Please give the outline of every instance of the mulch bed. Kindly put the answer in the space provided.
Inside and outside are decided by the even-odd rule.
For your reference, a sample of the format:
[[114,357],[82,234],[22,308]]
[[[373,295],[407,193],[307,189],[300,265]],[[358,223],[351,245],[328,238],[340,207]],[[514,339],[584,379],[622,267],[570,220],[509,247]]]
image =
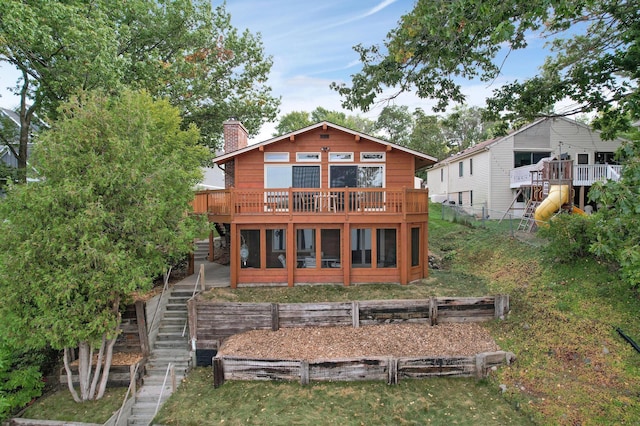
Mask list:
[[277,331],[255,330],[232,336],[225,341],[218,353],[223,355],[270,359],[304,359],[308,360],[370,356],[412,357],[427,356],[472,356],[478,353],[500,351],[499,347],[486,329],[477,323],[448,323],[435,326],[424,324],[390,324],[358,327],[326,327],[284,328]]

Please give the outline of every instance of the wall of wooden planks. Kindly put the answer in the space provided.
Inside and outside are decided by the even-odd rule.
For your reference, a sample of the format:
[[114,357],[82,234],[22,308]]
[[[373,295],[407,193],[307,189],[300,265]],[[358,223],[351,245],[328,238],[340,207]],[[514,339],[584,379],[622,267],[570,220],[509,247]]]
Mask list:
[[428,299],[412,300],[391,300],[286,304],[266,303],[213,302],[194,299],[188,300],[190,338],[196,342],[196,349],[218,349],[224,340],[232,335],[252,330],[276,330],[282,328],[318,326],[354,326],[409,322],[426,323],[433,325],[450,322],[472,322],[487,321],[504,316],[509,312],[509,295],[495,295],[479,297],[432,297]]
[[215,357],[213,361],[214,387],[219,387],[227,380],[280,380],[299,381],[303,386],[313,381],[342,381],[383,380],[390,384],[397,384],[400,379],[410,379],[432,377],[475,377],[479,379],[487,376],[493,368],[509,364],[516,358],[513,353],[501,351],[481,353],[468,357],[367,357],[336,359],[296,360],[259,359],[228,356]]

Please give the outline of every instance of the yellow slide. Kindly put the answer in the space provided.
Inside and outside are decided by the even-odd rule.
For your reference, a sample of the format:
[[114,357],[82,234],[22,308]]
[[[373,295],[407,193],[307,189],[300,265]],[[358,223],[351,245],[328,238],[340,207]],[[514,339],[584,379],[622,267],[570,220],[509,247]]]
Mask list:
[[577,214],[584,216],[587,216],[587,213],[581,209],[575,206],[573,206],[572,211],[572,213]]
[[569,185],[550,185],[549,194],[535,210],[534,217],[538,225],[540,225],[550,219],[555,212],[559,210],[561,206],[569,201]]

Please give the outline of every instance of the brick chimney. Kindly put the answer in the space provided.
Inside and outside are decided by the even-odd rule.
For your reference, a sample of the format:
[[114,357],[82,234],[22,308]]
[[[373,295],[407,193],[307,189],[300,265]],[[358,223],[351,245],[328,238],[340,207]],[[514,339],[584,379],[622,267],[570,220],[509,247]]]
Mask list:
[[[246,129],[234,116],[223,122],[224,152],[226,154],[248,146],[248,133]],[[225,164],[225,188],[230,188],[235,186],[235,158]]]
[[248,132],[241,122],[232,117],[223,123],[224,149],[225,154],[229,153],[248,146]]

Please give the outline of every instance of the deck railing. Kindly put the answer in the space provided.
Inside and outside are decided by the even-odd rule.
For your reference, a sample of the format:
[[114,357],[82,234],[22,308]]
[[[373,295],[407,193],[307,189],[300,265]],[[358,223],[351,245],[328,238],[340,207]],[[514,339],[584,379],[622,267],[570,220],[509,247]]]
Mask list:
[[337,188],[327,189],[305,188],[290,188],[286,189],[270,189],[242,190],[234,189],[197,191],[193,203],[194,213],[207,213],[211,215],[230,216],[248,214],[283,215],[319,213],[328,214],[366,214],[370,213],[383,214],[416,214],[428,212],[428,191],[421,189],[402,189],[394,190],[379,188]]
[[[622,166],[618,165],[599,164],[595,165],[573,165],[573,186],[589,186],[599,181],[612,180],[616,181],[620,179],[621,170]],[[510,188],[518,188],[522,186],[530,185],[532,181],[532,171],[534,174],[533,178],[539,178],[541,175],[538,169],[537,165],[529,165],[516,168],[510,171]]]

